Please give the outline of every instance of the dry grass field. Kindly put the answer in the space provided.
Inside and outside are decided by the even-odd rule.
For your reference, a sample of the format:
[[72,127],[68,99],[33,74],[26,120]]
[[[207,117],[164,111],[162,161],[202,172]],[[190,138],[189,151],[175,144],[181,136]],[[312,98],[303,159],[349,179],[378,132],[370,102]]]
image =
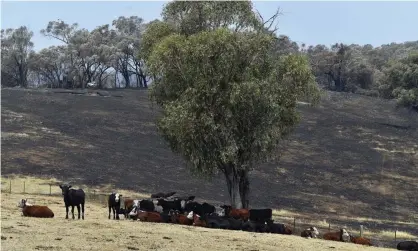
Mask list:
[[86,206],[85,220],[64,220],[65,213],[62,198],[58,196],[49,196],[29,195],[30,198],[40,205],[47,205],[53,210],[55,217],[51,219],[30,218],[21,216],[20,210],[17,206],[17,202],[22,198],[28,197],[28,195],[3,193],[1,200],[1,250],[15,251],[44,250],[98,250],[102,251],[109,250],[224,250],[281,250],[285,251],[302,250],[316,251],[329,250],[390,250],[386,248],[366,247],[353,244],[320,240],[310,240],[295,236],[290,236],[254,233],[239,231],[219,230],[169,224],[146,223],[129,220],[116,221],[107,219],[107,208],[100,204],[88,202]]
[[[258,166],[250,175],[251,182],[250,207],[275,207],[277,221],[293,224],[293,216],[299,228],[312,224],[325,231],[331,223],[331,228],[346,227],[351,230],[358,230],[360,223],[366,227],[366,236],[371,238],[380,246],[395,247],[394,230],[398,230],[398,239],[418,239],[418,195],[418,116],[403,109],[395,109],[394,102],[363,96],[328,92],[317,108],[301,107],[301,122],[294,132],[280,147],[281,159]],[[2,229],[7,225],[13,231],[20,227],[11,228],[6,224],[14,224],[12,217],[9,223],[3,214],[15,216],[16,198],[6,197],[23,192],[24,180],[26,192],[37,193],[43,189],[49,194],[49,183],[64,181],[83,187],[87,192],[108,193],[114,189],[133,196],[143,197],[152,193],[163,191],[176,191],[182,195],[194,194],[198,200],[216,204],[229,203],[225,183],[222,177],[215,177],[211,180],[203,180],[190,174],[181,158],[173,154],[156,130],[154,122],[159,112],[151,107],[145,90],[123,90],[109,91],[110,97],[78,95],[41,90],[1,89],[1,151],[2,191],[8,191],[9,185],[8,179],[12,179],[12,195],[2,195]],[[135,229],[132,224],[145,227],[147,224],[122,222],[109,227],[121,226],[117,233],[122,235]],[[213,233],[211,229],[197,230],[196,234],[186,228],[171,226],[190,234],[189,238],[200,239],[206,233]],[[69,223],[93,227],[106,221],[106,209],[101,209],[95,223]],[[58,217],[52,224],[57,221],[58,230],[79,233]],[[106,235],[106,230],[100,226],[91,235]],[[164,239],[160,236],[159,243],[168,243],[176,239]],[[224,246],[218,242],[210,244],[216,249]],[[265,236],[282,241],[287,237]],[[52,186],[52,194],[59,193],[57,186]],[[123,241],[127,243],[135,240],[127,237]],[[91,242],[101,248],[102,242]],[[6,209],[9,202],[15,208]],[[157,226],[145,231],[153,231],[161,226]],[[245,237],[249,233],[236,233]],[[103,245],[112,247],[110,241]],[[143,243],[145,238],[136,241]],[[256,249],[265,250],[264,246]]]

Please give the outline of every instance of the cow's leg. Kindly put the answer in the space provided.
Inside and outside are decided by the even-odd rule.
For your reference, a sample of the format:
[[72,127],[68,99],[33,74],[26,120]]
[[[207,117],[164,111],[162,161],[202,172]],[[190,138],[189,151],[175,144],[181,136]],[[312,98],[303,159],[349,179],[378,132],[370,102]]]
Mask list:
[[116,209],[116,219],[119,220],[120,219],[119,216],[119,210],[120,206],[116,206],[115,211]]
[[112,208],[109,204],[109,212],[108,219],[110,219],[111,209]]
[[66,215],[65,219],[68,219],[69,207],[70,206],[66,206]]
[[71,205],[72,219],[75,219],[74,212],[74,205]]
[[77,205],[78,219],[80,219],[80,204]]
[[84,219],[84,203],[81,204],[82,216],[83,221]]

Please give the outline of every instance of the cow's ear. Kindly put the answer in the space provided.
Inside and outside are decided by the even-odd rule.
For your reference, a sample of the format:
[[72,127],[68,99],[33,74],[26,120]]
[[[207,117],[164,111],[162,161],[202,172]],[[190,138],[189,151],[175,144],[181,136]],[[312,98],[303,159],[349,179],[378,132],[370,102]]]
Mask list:
[[62,185],[60,183],[59,187],[62,189]]
[[73,185],[69,185],[68,188],[71,188],[72,186]]
[[119,194],[120,197],[122,197],[122,194]]

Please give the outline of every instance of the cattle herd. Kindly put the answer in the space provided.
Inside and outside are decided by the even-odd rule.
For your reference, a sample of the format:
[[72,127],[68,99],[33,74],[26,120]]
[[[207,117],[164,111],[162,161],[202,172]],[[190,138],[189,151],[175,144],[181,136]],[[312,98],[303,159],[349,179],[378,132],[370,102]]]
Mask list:
[[[207,203],[199,203],[194,200],[196,196],[185,196],[181,197],[175,196],[176,192],[151,194],[151,198],[139,200],[128,198],[124,199],[123,208],[121,202],[122,195],[116,192],[112,192],[108,197],[109,219],[111,218],[111,214],[113,211],[113,219],[119,219],[119,215],[123,214],[125,219],[131,219],[145,222],[166,223],[196,226],[197,227],[202,227],[235,230],[254,232],[269,233],[289,235],[293,234],[293,230],[289,225],[280,223],[274,223],[272,216],[272,209],[268,208],[262,209],[236,209],[229,205],[224,205],[214,206]],[[66,219],[68,219],[69,206],[71,206],[72,219],[75,219],[74,212],[74,207],[77,207],[78,215],[78,219],[84,218],[85,192],[81,189],[74,189],[69,185],[60,185],[66,209]],[[346,229],[342,228],[338,231],[334,232],[328,232],[322,235],[322,239],[335,241],[350,242],[363,245],[372,246],[370,240],[366,238],[351,235]],[[48,218],[54,218],[54,213],[46,206],[32,205],[23,198],[18,205],[22,210],[22,216]],[[418,251],[418,242],[414,241],[403,241],[397,244],[397,250]],[[321,238],[320,234],[318,230],[315,226],[311,226],[300,233],[300,237],[311,238]]]

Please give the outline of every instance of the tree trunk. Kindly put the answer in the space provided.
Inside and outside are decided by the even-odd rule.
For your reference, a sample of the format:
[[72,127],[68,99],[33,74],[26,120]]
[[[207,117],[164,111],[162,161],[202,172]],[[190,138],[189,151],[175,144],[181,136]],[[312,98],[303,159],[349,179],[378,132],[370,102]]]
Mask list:
[[236,170],[236,167],[231,166],[228,171],[224,172],[228,189],[228,192],[230,196],[230,202],[232,207],[239,209],[244,208],[248,208],[249,204],[249,184],[248,171],[244,170]]

